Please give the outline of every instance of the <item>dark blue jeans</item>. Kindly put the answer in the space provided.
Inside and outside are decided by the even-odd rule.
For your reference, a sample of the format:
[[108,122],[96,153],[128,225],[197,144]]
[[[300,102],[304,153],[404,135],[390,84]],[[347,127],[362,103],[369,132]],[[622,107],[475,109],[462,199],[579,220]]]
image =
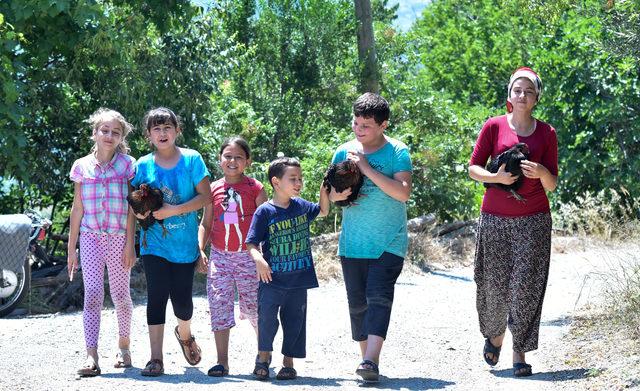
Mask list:
[[258,294],[258,351],[273,351],[273,341],[278,329],[278,312],[283,331],[283,344],[281,353],[286,356],[296,358],[304,358],[306,354],[306,320],[307,298],[307,289],[284,289],[276,288],[268,284],[260,283]]
[[395,283],[402,270],[404,258],[385,252],[377,259],[351,258],[341,257],[342,269],[346,288],[351,322],[352,338],[356,341],[365,341],[369,335],[374,335],[386,338],[393,303]]

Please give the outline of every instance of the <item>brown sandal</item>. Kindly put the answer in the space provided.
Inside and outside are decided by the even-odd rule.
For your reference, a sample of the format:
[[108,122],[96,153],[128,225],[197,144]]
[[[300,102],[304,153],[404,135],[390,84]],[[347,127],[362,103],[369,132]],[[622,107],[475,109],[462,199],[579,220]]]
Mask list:
[[191,336],[187,341],[181,339],[178,330],[179,325],[174,328],[174,333],[179,343],[185,358],[188,363],[193,366],[198,364],[201,360],[201,350],[199,346],[195,343],[195,337]]
[[91,357],[87,357],[86,361],[80,369],[78,369],[77,374],[82,377],[93,377],[97,376],[101,374],[101,370],[97,363]]
[[163,375],[164,373],[163,361],[159,359],[151,359],[146,365],[144,369],[140,373],[142,376],[155,377]]

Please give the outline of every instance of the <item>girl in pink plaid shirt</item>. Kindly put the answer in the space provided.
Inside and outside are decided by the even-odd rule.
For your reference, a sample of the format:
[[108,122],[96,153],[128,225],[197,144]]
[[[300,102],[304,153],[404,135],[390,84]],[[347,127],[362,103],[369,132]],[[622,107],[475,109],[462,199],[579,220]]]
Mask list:
[[129,210],[126,197],[130,189],[130,181],[134,176],[134,159],[127,154],[129,150],[125,140],[132,127],[119,112],[101,107],[87,121],[92,127],[92,138],[95,143],[90,154],[75,161],[70,172],[70,177],[74,184],[74,198],[70,219],[70,231],[68,245],[68,273],[72,279],[78,264],[76,245],[79,238],[85,296],[84,301],[83,320],[87,357],[86,361],[78,371],[79,376],[98,376],[101,372],[98,362],[97,346],[100,326],[100,316],[104,298],[104,270],[106,265],[108,272],[110,294],[115,306],[118,320],[120,352],[116,356],[115,368],[131,367],[131,355],[129,350],[132,303],[130,292],[130,271],[135,261],[134,239],[135,217]]

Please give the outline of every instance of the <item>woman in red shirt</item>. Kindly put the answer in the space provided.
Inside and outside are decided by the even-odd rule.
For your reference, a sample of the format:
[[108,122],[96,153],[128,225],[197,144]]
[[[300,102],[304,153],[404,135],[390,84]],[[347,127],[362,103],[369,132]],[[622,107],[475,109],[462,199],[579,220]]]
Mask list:
[[513,372],[516,377],[532,375],[531,366],[525,362],[525,353],[537,349],[540,318],[549,269],[552,225],[547,192],[556,189],[558,170],[557,136],[554,128],[531,115],[542,94],[542,83],[540,77],[530,68],[523,67],[516,70],[511,76],[508,87],[507,114],[487,120],[479,135],[470,161],[469,174],[472,179],[488,184],[499,184],[510,185],[519,178],[504,170],[503,164],[495,174],[485,169],[489,158],[494,159],[501,153],[518,143],[527,143],[529,153],[527,160],[522,161],[523,183],[517,191],[522,200],[501,188],[489,186],[484,195],[478,226],[474,279],[477,285],[477,307],[481,332],[485,338],[483,354],[486,362],[492,366],[497,364],[507,324],[513,336]]

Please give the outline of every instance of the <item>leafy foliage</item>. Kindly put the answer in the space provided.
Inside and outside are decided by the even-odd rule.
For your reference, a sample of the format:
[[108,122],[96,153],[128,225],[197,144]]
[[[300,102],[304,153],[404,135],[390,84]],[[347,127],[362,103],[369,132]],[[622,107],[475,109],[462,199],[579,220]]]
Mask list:
[[[301,159],[306,179],[303,197],[317,201],[318,185],[336,147],[350,138],[351,104],[360,93],[354,8],[351,0],[223,0],[200,7],[189,1],[107,0],[77,1],[5,0],[0,5],[0,146],[5,152],[0,158],[0,212],[15,212],[27,206],[52,206],[65,217],[72,193],[66,175],[73,161],[91,149],[90,130],[82,121],[100,105],[117,109],[135,125],[149,108],[161,105],[174,109],[184,120],[183,144],[201,152],[215,178],[222,174],[217,170],[218,148],[224,138],[239,134],[252,145],[254,163],[246,172],[266,183],[266,164],[280,152]],[[392,26],[398,9],[386,0],[372,0],[372,6],[382,94],[392,103],[392,115],[388,133],[409,145],[414,165],[412,197],[408,205],[410,217],[435,212],[441,220],[468,219],[476,217],[484,188],[467,177],[467,163],[480,127],[489,116],[503,113],[508,77],[517,66],[530,65],[541,74],[546,88],[535,115],[558,129],[561,173],[555,201],[567,203],[586,191],[595,194],[606,188],[627,189],[630,199],[639,196],[640,97],[637,43],[640,6],[637,0],[605,1],[433,0],[408,32],[401,33]],[[139,156],[150,151],[141,128],[131,136],[132,155]],[[318,232],[331,231],[339,215],[335,207],[330,217],[314,227]]]

